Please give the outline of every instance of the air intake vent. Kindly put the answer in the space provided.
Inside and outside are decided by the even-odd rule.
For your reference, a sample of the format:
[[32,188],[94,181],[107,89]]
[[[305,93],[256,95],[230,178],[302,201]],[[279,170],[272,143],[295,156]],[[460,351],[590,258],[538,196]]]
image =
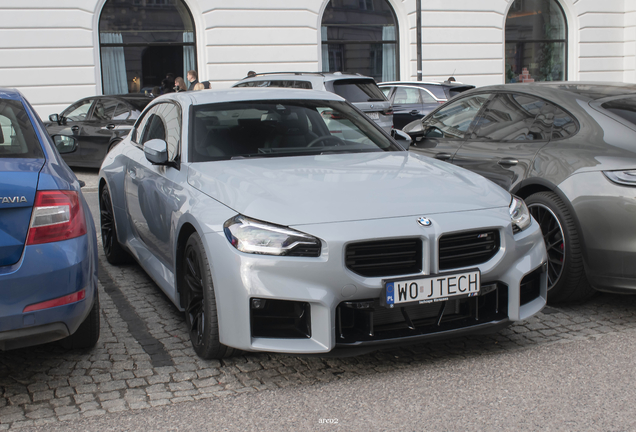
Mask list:
[[348,245],[345,252],[346,267],[355,273],[368,277],[374,277],[393,276],[407,274],[418,273],[422,271],[422,241],[418,238],[408,238],[406,239],[397,239],[356,243]]
[[498,251],[500,247],[500,240],[498,230],[478,230],[480,231],[465,232],[441,236],[439,243],[439,270],[445,270],[473,266],[483,263],[491,259]]

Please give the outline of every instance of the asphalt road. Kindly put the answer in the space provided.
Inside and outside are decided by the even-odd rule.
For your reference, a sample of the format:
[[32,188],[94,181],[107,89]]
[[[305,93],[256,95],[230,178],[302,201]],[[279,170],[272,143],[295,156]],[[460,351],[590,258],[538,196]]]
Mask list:
[[[220,361],[201,361],[191,348],[183,316],[137,265],[110,266],[100,251],[100,299],[102,310],[102,332],[97,346],[91,350],[66,351],[57,343],[0,353],[0,430],[79,431],[257,430],[262,431],[312,430],[487,431],[636,431],[635,389],[636,323],[636,296],[600,295],[584,304],[550,307],[534,317],[492,335],[468,337],[386,350],[349,358],[322,358],[248,353]],[[95,219],[98,215],[97,170],[77,170],[78,175],[86,184],[83,190]]]

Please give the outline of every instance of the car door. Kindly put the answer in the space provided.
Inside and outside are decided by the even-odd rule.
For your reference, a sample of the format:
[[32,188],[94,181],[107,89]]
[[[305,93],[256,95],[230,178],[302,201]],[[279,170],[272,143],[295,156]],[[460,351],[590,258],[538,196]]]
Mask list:
[[[154,105],[144,116],[137,127],[135,145],[129,154],[124,180],[126,204],[135,235],[153,255],[173,271],[173,224],[174,216],[185,201],[180,197],[181,185],[186,181],[185,176],[177,167],[180,154],[181,126],[181,111],[179,106],[171,101]],[[154,165],[146,159],[143,149],[144,144],[152,139],[162,139],[168,144],[168,156],[171,163],[167,165]]]
[[422,131],[420,136],[411,135],[414,140],[409,150],[445,161],[451,162],[455,154],[464,142],[466,135],[480,111],[482,107],[491,96],[491,94],[478,94],[459,99],[451,103],[445,105],[422,120]]
[[510,93],[498,93],[487,105],[478,118],[468,138],[454,157],[453,163],[484,176],[507,190],[511,190],[515,185],[527,176],[537,152],[550,141],[556,108],[553,104],[529,95]]
[[114,130],[116,126],[113,122],[112,119],[119,102],[115,99],[109,98],[98,98],[95,103],[88,119],[80,125],[80,154],[83,162],[95,166],[100,165],[107,151],[113,137],[115,137]]
[[423,107],[420,89],[416,87],[411,87],[397,86],[394,91],[392,100],[393,108],[393,121],[395,129],[401,129],[407,124],[419,118],[423,117],[422,111]]
[[47,124],[47,132],[52,136],[58,135],[72,137],[75,141],[77,145],[77,149],[70,153],[65,153],[61,156],[71,166],[82,164],[81,149],[84,139],[82,135],[82,123],[88,119],[96,98],[88,98],[78,101],[70,106],[60,114],[60,121],[57,123],[51,123]]

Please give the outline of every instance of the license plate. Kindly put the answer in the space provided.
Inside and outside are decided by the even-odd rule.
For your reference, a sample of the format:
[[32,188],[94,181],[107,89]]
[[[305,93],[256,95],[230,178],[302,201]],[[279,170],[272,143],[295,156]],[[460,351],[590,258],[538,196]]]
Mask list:
[[388,307],[410,303],[417,304],[425,304],[461,298],[477,296],[480,291],[480,272],[477,268],[459,273],[438,274],[419,278],[413,278],[388,281],[385,284],[385,294],[384,299]]
[[375,120],[379,120],[379,113],[377,112],[367,112],[366,115],[371,119]]

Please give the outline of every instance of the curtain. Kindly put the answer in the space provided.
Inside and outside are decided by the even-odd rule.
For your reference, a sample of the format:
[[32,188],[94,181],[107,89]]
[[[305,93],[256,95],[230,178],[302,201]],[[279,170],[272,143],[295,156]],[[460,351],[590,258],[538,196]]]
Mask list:
[[[184,81],[187,76],[187,72],[190,70],[196,70],[195,59],[195,46],[183,46],[183,57],[184,71],[183,75]],[[183,42],[194,42],[194,32],[183,32]],[[190,84],[186,82],[187,86]]]
[[[122,47],[101,47],[101,56],[104,85],[104,95],[123,94],[128,93],[125,58],[123,45]],[[121,33],[100,33],[100,40],[102,44],[114,44],[116,43],[123,44],[123,38]]]
[[[382,66],[382,81],[384,82],[396,80],[396,47],[395,43],[383,43]],[[395,26],[384,26],[382,30],[382,41],[396,41]]]
[[[330,69],[329,64],[329,54],[328,45],[326,44],[322,44],[322,71],[327,73]],[[327,26],[322,26],[321,29],[321,39],[323,42],[328,40]]]

